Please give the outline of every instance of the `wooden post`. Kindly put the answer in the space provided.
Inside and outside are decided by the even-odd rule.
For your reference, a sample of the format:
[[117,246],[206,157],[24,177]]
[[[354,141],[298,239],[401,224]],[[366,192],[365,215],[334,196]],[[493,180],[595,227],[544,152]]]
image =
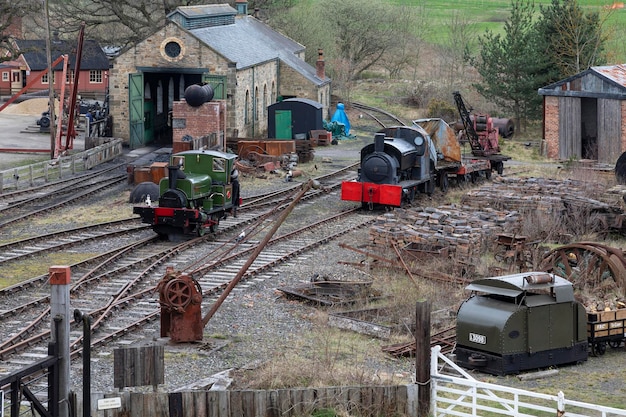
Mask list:
[[[50,310],[52,319],[59,320],[58,337],[59,340],[52,340],[57,344],[60,357],[58,366],[59,372],[59,386],[57,387],[59,395],[59,412],[58,417],[69,417],[69,409],[70,359],[69,337],[70,331],[70,266],[49,266],[49,280],[51,289]],[[54,324],[51,333],[55,338]]]
[[430,319],[431,305],[429,301],[426,300],[417,302],[416,307],[416,329],[415,333],[416,345],[416,382],[419,386],[418,395],[418,416],[425,417],[429,416],[431,395],[430,370]]

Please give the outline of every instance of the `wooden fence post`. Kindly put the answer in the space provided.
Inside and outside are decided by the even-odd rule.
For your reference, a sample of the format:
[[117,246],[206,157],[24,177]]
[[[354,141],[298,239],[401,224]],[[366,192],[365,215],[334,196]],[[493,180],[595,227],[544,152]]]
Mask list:
[[425,300],[417,302],[416,307],[416,329],[415,333],[416,345],[416,382],[418,385],[418,416],[425,417],[429,416],[431,395],[430,370],[430,319],[431,305],[429,301]]

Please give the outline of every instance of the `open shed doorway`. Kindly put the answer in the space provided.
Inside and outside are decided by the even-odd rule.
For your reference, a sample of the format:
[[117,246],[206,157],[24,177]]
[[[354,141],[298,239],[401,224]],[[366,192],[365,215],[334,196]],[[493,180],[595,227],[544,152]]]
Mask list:
[[144,70],[143,75],[144,87],[143,85],[144,109],[144,144],[152,143],[156,145],[167,146],[171,146],[173,141],[172,130],[172,116],[173,102],[183,100],[185,88],[193,84],[201,83],[203,72],[182,72],[178,70],[175,72],[160,70],[161,71],[148,71]]
[[580,120],[581,124],[581,155],[582,159],[598,160],[598,121],[597,117],[598,113],[597,105],[598,107],[597,98],[581,98],[581,116]]

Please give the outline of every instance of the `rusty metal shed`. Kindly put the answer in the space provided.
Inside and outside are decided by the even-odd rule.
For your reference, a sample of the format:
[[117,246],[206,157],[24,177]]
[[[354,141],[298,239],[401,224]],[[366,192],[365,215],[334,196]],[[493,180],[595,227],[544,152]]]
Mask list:
[[580,73],[539,89],[538,93],[543,97],[543,137],[545,141],[547,156],[553,159],[566,160],[574,160],[587,159],[606,164],[615,164],[617,159],[626,149],[626,64],[592,67]]

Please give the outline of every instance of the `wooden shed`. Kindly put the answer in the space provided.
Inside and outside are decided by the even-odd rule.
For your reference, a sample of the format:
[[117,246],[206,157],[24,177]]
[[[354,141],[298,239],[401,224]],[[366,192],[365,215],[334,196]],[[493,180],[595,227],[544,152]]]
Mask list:
[[578,74],[539,89],[538,93],[543,96],[543,137],[545,141],[547,156],[552,159],[567,160],[571,159],[576,160],[584,159],[595,160],[599,163],[614,164],[619,156],[626,150],[626,64],[592,67]]
[[290,98],[273,104],[268,107],[268,138],[275,139],[298,139],[300,135],[305,135],[304,138],[308,138],[309,132],[313,130],[323,130],[323,104],[306,98]]

